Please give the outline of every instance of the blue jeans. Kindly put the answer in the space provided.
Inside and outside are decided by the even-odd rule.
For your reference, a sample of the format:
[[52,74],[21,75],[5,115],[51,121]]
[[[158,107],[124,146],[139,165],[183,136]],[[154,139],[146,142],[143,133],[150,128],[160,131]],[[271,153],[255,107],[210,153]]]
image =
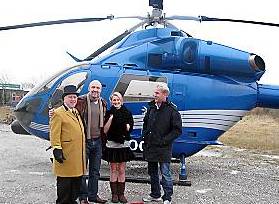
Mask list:
[[80,195],[79,199],[81,200],[85,200],[88,196],[88,200],[92,200],[92,201],[96,200],[98,191],[98,182],[100,175],[100,169],[102,154],[102,145],[101,138],[97,138],[99,139],[91,139],[87,140],[86,147],[86,152],[87,162],[89,162],[89,166],[88,171],[89,171],[88,184],[88,189],[86,183],[86,177],[84,176],[83,175]]
[[[162,179],[161,183],[163,188],[164,194],[162,197],[162,198],[164,201],[167,200],[171,201],[171,197],[173,194],[173,185],[172,174],[170,170],[170,163],[166,162],[159,162],[160,170],[160,171],[162,175]],[[159,176],[158,162],[148,162],[148,173],[150,177],[151,187],[151,191],[150,196],[156,198],[157,198],[161,197],[160,179]]]

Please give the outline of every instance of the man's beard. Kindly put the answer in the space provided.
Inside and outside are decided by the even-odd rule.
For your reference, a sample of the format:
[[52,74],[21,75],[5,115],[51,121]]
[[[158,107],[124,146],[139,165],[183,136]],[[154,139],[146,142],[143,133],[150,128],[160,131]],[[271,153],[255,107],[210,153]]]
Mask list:
[[[91,93],[90,95],[91,99],[95,101],[99,99],[99,97],[100,97],[98,93]],[[93,96],[93,94],[94,94],[94,95]]]

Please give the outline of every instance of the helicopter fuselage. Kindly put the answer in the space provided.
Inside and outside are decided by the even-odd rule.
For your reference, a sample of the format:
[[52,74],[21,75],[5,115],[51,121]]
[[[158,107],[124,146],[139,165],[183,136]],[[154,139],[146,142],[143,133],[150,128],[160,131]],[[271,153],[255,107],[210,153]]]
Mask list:
[[74,84],[79,88],[81,94],[87,94],[88,86],[91,81],[96,79],[102,82],[102,97],[108,101],[112,92],[119,91],[123,96],[126,107],[133,113],[135,125],[131,137],[131,149],[139,153],[142,151],[141,133],[144,114],[147,107],[147,102],[153,99],[153,91],[158,83],[167,83],[170,89],[169,100],[176,105],[182,117],[183,127],[183,133],[173,144],[173,157],[178,158],[182,155],[191,156],[208,145],[215,145],[222,144],[218,141],[219,137],[242,118],[246,112],[258,106],[264,107],[268,104],[275,108],[279,108],[278,97],[278,87],[272,89],[273,99],[268,98],[270,89],[257,83],[265,70],[264,62],[259,56],[208,41],[191,38],[187,38],[183,33],[175,29],[163,28],[154,28],[133,33],[122,40],[110,54],[89,62],[72,67],[50,78],[26,95],[18,105],[15,111],[17,119],[22,127],[30,133],[44,139],[49,139],[49,122],[48,111],[50,107],[61,103],[62,90],[65,85]]

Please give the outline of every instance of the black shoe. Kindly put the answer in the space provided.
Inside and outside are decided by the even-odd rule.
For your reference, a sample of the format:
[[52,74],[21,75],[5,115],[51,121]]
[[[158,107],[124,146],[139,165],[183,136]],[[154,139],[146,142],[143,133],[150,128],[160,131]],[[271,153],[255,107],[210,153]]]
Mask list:
[[95,200],[89,199],[88,200],[89,202],[100,203],[105,203],[108,201],[104,199],[102,199],[97,195],[96,199]]

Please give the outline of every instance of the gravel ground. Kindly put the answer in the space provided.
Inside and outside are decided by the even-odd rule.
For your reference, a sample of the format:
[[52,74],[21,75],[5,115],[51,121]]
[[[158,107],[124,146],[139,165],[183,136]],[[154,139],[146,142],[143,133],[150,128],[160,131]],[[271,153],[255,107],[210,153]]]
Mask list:
[[[234,147],[210,147],[187,159],[188,178],[192,183],[192,187],[182,186],[175,186],[174,190],[173,203],[234,203],[279,203],[279,156],[266,155],[259,152],[233,148]],[[27,203],[55,203],[56,195],[55,182],[55,178],[52,174],[50,161],[51,151],[46,152],[45,149],[49,146],[49,142],[40,139],[33,136],[17,135],[11,132],[9,126],[0,123],[0,203]],[[127,183],[127,188],[126,193],[129,201],[140,201],[142,197],[147,195],[150,189],[149,184]],[[135,176],[146,177],[147,174],[145,162],[135,162],[128,163],[127,176]],[[105,181],[100,181],[99,186],[99,190],[101,197],[110,198],[109,182]],[[179,164],[175,163],[172,166],[174,178],[178,178]],[[102,168],[101,175],[108,175],[109,169],[107,163],[103,163]]]

